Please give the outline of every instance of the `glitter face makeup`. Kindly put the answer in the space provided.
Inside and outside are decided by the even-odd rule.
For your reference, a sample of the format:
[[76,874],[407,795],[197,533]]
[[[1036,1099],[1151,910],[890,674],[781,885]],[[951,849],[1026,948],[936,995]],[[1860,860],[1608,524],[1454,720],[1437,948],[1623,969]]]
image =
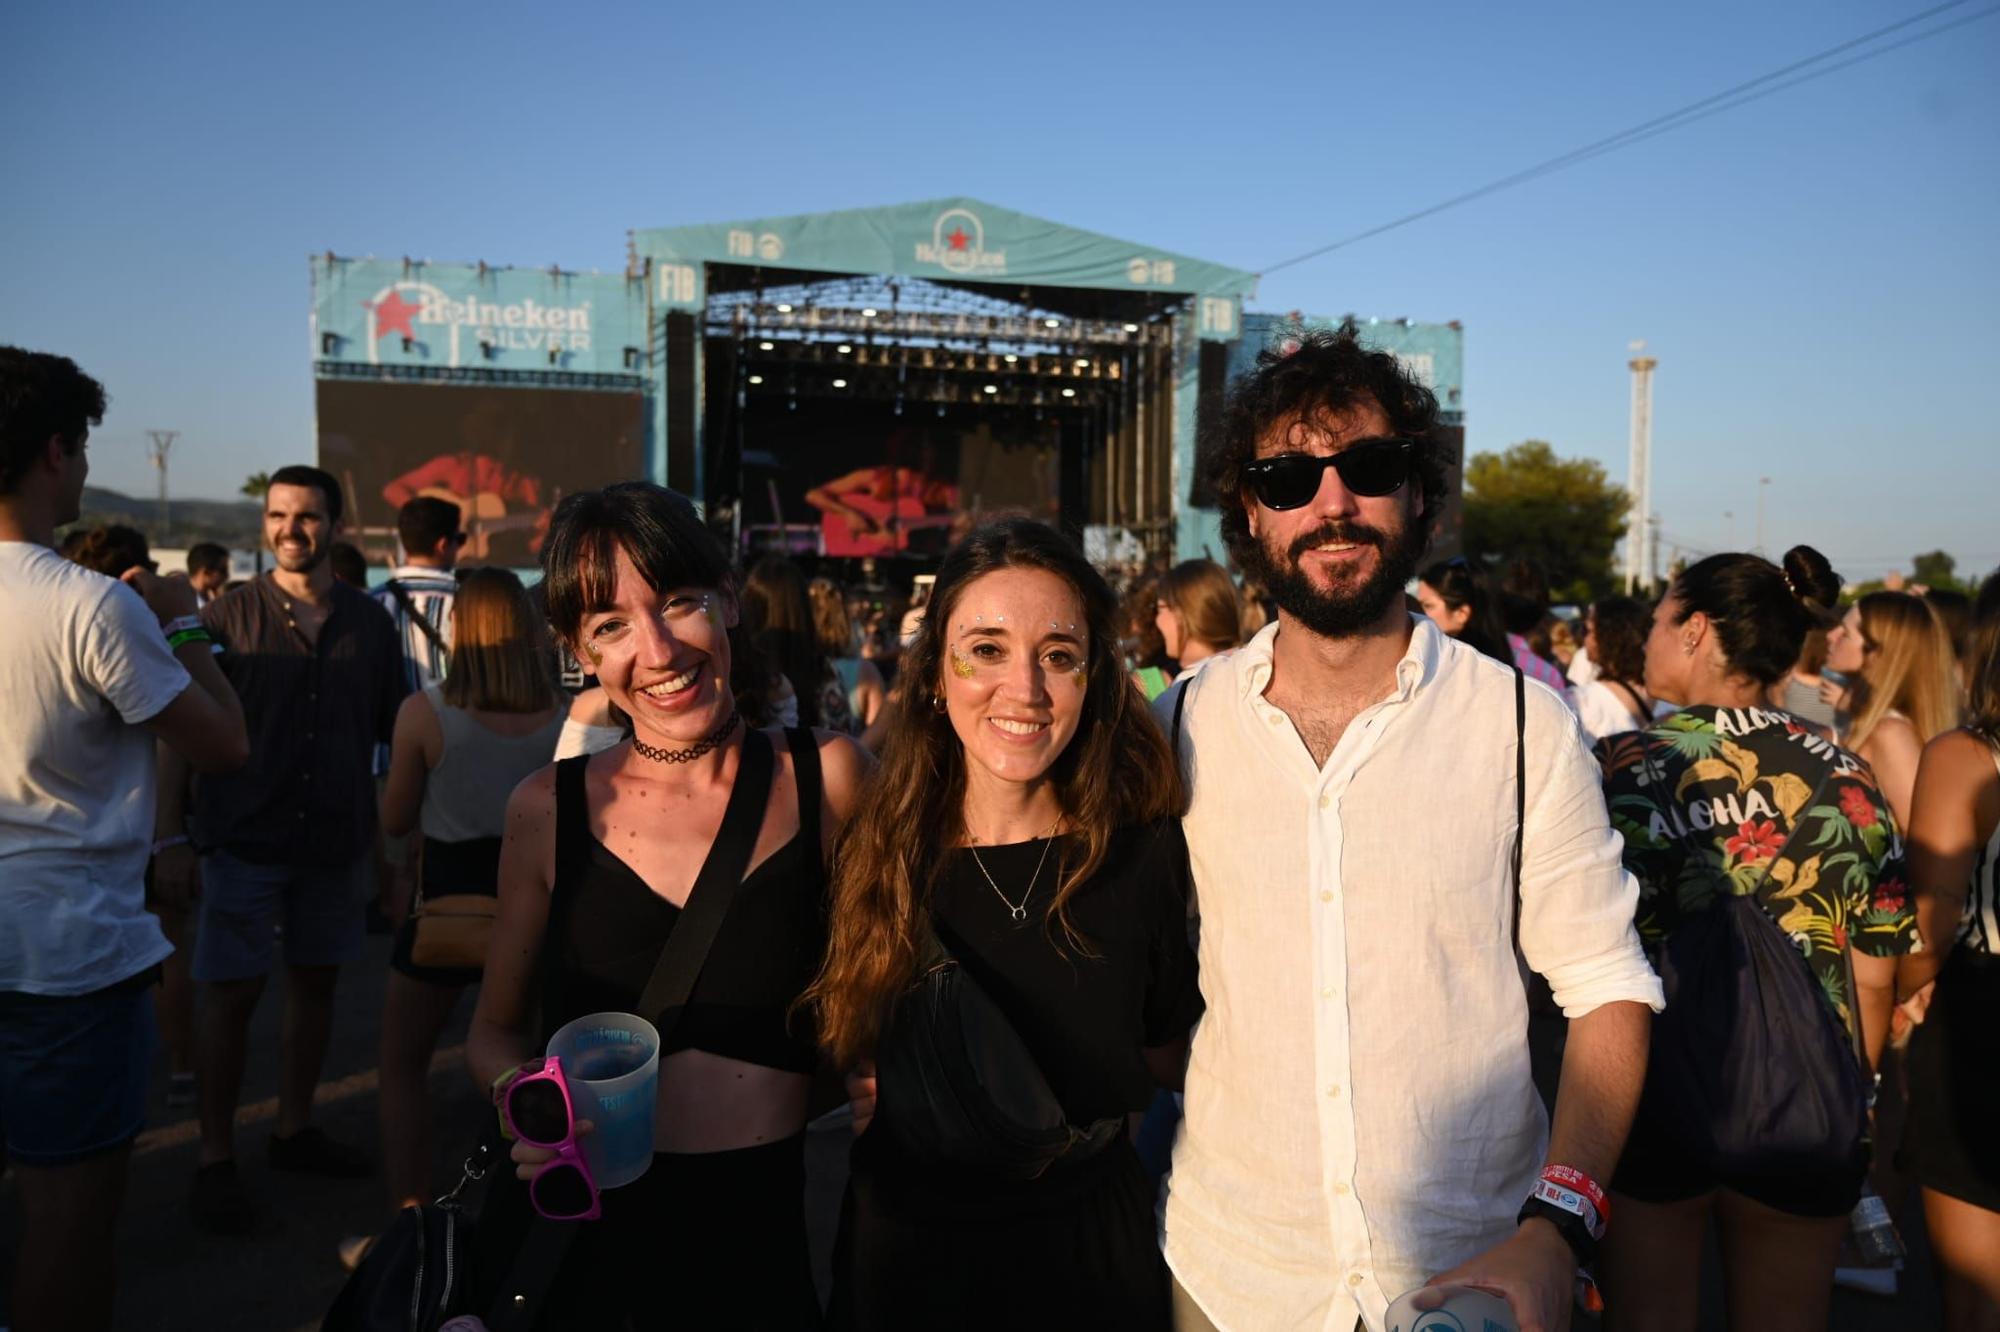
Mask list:
[[617,553],[615,590],[607,603],[585,614],[571,645],[613,704],[633,720],[635,739],[662,751],[680,751],[700,742],[729,717],[735,705],[729,689],[730,649],[724,623],[733,618],[734,602],[724,591],[696,586],[654,587],[621,548]]
[[970,771],[1003,781],[1038,781],[1074,738],[1080,724],[1087,684],[1088,643],[1077,592],[1056,573],[1034,568],[1004,568],[981,576],[964,587],[950,621],[954,630],[945,652],[939,698],[964,749]]

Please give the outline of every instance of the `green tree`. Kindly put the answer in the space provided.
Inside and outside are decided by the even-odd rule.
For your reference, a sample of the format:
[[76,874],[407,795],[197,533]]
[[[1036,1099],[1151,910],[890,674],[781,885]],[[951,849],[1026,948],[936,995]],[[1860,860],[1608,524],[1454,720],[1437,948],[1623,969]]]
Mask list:
[[1910,581],[1930,588],[1944,590],[1969,590],[1955,575],[1956,560],[1942,549],[1914,556]]
[[250,498],[261,500],[266,496],[270,483],[269,473],[258,472],[249,475],[238,492]]
[[1547,441],[1527,440],[1499,454],[1479,452],[1468,461],[1464,473],[1464,545],[1469,556],[1496,559],[1530,558],[1544,567],[1554,599],[1580,602],[1610,593],[1615,585],[1613,562],[1617,544],[1625,532],[1630,499],[1625,489],[1610,482],[1602,466],[1591,459],[1561,459]]

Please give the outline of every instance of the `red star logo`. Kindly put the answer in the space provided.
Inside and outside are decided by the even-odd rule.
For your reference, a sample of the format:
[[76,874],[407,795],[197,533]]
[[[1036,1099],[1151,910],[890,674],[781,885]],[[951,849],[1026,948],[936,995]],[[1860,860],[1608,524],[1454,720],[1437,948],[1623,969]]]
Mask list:
[[957,227],[946,237],[950,249],[956,251],[963,251],[968,249],[969,236],[962,227]]
[[388,296],[370,307],[376,317],[377,339],[392,333],[400,332],[401,336],[414,339],[415,335],[411,322],[413,316],[421,310],[421,305],[404,302],[399,291],[391,290]]

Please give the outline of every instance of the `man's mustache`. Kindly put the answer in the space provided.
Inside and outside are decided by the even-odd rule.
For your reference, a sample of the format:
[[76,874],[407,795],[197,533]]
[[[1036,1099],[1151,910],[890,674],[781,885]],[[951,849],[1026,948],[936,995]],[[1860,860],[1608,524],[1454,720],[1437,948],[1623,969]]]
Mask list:
[[1327,524],[1294,540],[1289,547],[1288,556],[1295,562],[1305,553],[1317,546],[1330,543],[1363,544],[1383,548],[1387,542],[1384,534],[1377,529],[1362,524],[1337,522]]

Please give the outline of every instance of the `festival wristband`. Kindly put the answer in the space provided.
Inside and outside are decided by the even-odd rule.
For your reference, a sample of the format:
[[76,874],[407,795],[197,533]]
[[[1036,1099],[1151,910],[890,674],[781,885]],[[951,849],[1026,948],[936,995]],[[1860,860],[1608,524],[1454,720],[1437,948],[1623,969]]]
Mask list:
[[213,638],[205,628],[197,624],[195,627],[183,629],[169,633],[167,638],[171,650],[175,650],[189,643],[213,643]]
[[1606,1222],[1591,1200],[1582,1194],[1546,1179],[1538,1180],[1531,1193],[1530,1200],[1545,1203],[1579,1219],[1593,1240],[1602,1240]]
[[[1517,1224],[1524,1224],[1533,1218],[1548,1222],[1573,1253],[1580,1267],[1591,1267],[1595,1262],[1598,1250],[1598,1238],[1586,1224],[1582,1215],[1536,1195],[1528,1198],[1517,1214]],[[1570,1195],[1582,1203],[1580,1195]]]
[[203,628],[203,622],[199,615],[190,614],[176,617],[169,620],[162,625],[162,632],[170,638],[177,633],[190,629]]
[[504,1113],[499,1112],[506,1090],[516,1078],[526,1073],[538,1071],[543,1061],[537,1057],[515,1065],[502,1072],[489,1085],[489,1096],[499,1118],[501,1135],[506,1141],[514,1141],[515,1137]]
[[1540,1179],[1579,1194],[1591,1203],[1602,1222],[1608,1224],[1610,1212],[1608,1196],[1602,1188],[1593,1178],[1581,1171],[1565,1165],[1552,1164],[1544,1167],[1540,1174]]

